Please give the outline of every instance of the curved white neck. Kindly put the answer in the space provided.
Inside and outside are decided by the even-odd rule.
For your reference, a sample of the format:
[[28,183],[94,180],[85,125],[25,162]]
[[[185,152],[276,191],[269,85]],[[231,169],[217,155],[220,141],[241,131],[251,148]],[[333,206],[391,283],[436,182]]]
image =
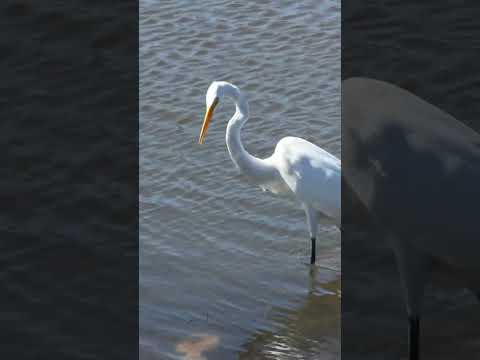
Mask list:
[[252,180],[260,184],[269,181],[273,175],[273,168],[267,164],[265,160],[257,158],[248,153],[243,146],[241,139],[241,130],[244,124],[247,122],[249,114],[249,109],[247,100],[243,94],[236,87],[230,86],[224,90],[226,90],[225,95],[231,98],[234,102],[236,106],[236,111],[232,118],[228,122],[226,134],[226,142],[229,153],[232,160],[239,170],[246,175]]

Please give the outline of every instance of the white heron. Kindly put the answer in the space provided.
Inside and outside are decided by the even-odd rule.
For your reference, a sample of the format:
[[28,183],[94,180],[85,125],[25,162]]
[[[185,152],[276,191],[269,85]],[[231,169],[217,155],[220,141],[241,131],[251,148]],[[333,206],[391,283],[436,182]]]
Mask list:
[[447,264],[453,269],[464,272],[464,279],[473,291],[480,295],[480,240],[480,228],[478,224],[478,205],[480,201],[480,135],[450,115],[413,94],[392,84],[368,78],[350,78],[342,82],[342,127],[344,175],[346,182],[370,213],[376,224],[384,233],[394,253],[402,284],[409,324],[409,360],[418,360],[420,355],[420,322],[424,289],[434,260]]
[[311,264],[315,264],[317,226],[319,218],[326,218],[340,228],[341,214],[341,165],[339,159],[321,148],[301,138],[295,137],[285,137],[278,142],[273,155],[265,159],[260,159],[248,153],[242,143],[240,133],[249,116],[249,108],[246,96],[233,84],[222,81],[214,81],[208,89],[206,96],[206,111],[198,142],[203,143],[216,106],[226,98],[232,99],[236,107],[236,111],[228,123],[226,133],[226,143],[230,156],[236,167],[252,181],[263,189],[276,194],[294,197],[301,203],[307,218],[311,242]]

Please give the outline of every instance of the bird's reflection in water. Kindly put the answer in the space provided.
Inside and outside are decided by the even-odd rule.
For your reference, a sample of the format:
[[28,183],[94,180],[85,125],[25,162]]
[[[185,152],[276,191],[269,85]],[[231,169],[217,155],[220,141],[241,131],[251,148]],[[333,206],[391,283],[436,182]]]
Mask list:
[[338,272],[340,271],[329,267],[318,266],[312,266],[309,271],[309,295],[312,296],[332,296],[336,297],[341,298],[341,279],[325,284],[320,284],[318,280],[321,272],[332,271]]
[[204,353],[214,349],[218,346],[219,342],[219,337],[215,335],[203,334],[200,334],[193,336],[197,339],[192,339],[186,340],[181,342],[176,345],[176,352],[185,354],[184,357],[185,360],[208,360]]
[[272,308],[271,314],[277,314],[271,316],[280,330],[274,332],[268,331],[259,332],[248,342],[243,346],[244,350],[238,357],[243,360],[261,359],[319,358],[324,359],[340,359],[340,278],[326,283],[318,280],[329,270],[319,266],[313,266],[309,269],[308,286],[308,293],[298,308],[292,309],[286,309]]

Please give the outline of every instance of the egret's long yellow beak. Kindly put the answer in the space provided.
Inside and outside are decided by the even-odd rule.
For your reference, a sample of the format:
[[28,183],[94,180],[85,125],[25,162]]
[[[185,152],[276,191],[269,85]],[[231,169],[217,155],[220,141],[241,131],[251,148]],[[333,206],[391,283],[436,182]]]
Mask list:
[[199,144],[203,144],[207,133],[208,127],[214,112],[216,105],[217,107],[218,102],[218,98],[215,98],[215,99],[212,104],[209,108],[207,108],[202,126],[200,133],[199,140]]

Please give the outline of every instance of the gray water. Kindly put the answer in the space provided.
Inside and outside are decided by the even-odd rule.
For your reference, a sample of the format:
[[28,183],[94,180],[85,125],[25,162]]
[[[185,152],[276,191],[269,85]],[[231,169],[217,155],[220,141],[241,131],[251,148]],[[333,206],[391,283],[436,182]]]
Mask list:
[[340,232],[332,226],[319,226],[316,267],[308,265],[310,247],[304,214],[295,202],[265,193],[244,181],[229,158],[225,143],[226,124],[233,112],[233,104],[226,103],[216,112],[204,146],[198,146],[197,141],[205,107],[205,93],[212,80],[227,80],[239,86],[249,97],[251,117],[243,132],[243,140],[248,151],[259,157],[268,157],[283,136],[299,136],[313,142],[340,157],[340,4],[339,0],[302,2],[292,1],[142,1],[140,5],[140,334],[140,359],[336,359],[340,357]]

